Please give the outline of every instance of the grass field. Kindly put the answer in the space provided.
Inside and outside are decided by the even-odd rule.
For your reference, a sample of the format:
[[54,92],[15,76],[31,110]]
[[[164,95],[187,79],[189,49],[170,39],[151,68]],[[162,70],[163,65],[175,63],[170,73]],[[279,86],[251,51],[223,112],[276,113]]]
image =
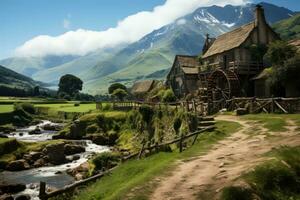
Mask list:
[[148,182],[158,175],[162,175],[174,166],[174,162],[179,159],[186,159],[203,153],[210,149],[211,146],[223,138],[236,131],[241,126],[237,123],[233,122],[224,122],[222,121],[217,123],[217,128],[214,132],[209,132],[200,136],[196,144],[180,154],[177,150],[171,153],[162,152],[141,160],[132,160],[122,164],[108,176],[107,176],[93,184],[89,185],[88,188],[82,190],[76,197],[76,199],[84,199],[88,200],[97,199],[103,199],[108,200],[117,199],[121,199],[133,188],[139,186],[137,191],[130,195],[130,199],[146,199],[154,185],[149,184]]
[[64,104],[37,104],[34,106],[39,107],[47,107],[51,109],[51,110],[67,112],[86,112],[91,111],[96,109],[96,105],[95,103],[87,104],[81,104],[78,106],[74,106],[74,104],[72,103],[66,103]]
[[15,106],[11,105],[0,105],[0,113],[5,113],[12,112],[13,111],[13,107]]

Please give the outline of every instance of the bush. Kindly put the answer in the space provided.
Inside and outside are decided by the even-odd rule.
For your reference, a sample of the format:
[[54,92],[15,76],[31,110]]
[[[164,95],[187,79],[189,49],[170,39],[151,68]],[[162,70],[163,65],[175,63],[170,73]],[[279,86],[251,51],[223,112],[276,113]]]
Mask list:
[[80,103],[74,103],[75,108],[76,107],[79,107],[80,105]]
[[93,125],[89,125],[86,129],[86,133],[88,134],[95,133],[98,131],[98,126],[95,124],[91,124]]
[[112,110],[112,105],[109,103],[105,103],[102,107],[102,111],[108,111]]
[[117,165],[120,160],[120,155],[116,153],[109,152],[105,152],[96,156],[92,161],[95,166],[95,168],[96,170],[109,169]]
[[167,91],[166,89],[162,97],[162,101],[165,102],[174,102],[176,101],[176,97],[171,89],[168,89]]
[[148,124],[152,121],[152,118],[154,114],[154,110],[149,106],[144,105],[139,108],[139,112],[142,116],[142,120]]
[[221,199],[224,200],[251,200],[253,199],[253,195],[250,189],[240,187],[236,187],[232,186],[231,187],[227,187],[223,189]]
[[23,103],[21,104],[20,104],[22,109],[28,113],[31,114],[35,114],[36,111],[33,104],[27,103]]

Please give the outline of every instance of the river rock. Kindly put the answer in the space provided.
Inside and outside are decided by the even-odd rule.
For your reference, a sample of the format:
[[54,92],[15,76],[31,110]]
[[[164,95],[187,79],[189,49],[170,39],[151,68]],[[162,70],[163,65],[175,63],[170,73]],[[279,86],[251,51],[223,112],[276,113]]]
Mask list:
[[64,143],[57,143],[55,144],[50,144],[46,146],[43,150],[43,152],[48,158],[50,163],[55,165],[62,164],[66,162],[66,158],[64,152]]
[[0,133],[0,138],[8,138],[8,136],[4,134]]
[[72,156],[72,161],[79,160],[80,159],[80,155],[76,155]]
[[9,133],[16,131],[16,129],[12,127],[6,126],[0,126],[0,132],[7,134],[11,134]]
[[43,155],[41,152],[30,152],[29,154],[25,154],[23,157],[24,159],[28,161],[28,162],[32,164],[33,163],[37,160],[41,158]]
[[6,193],[12,194],[20,192],[25,190],[26,188],[27,187],[23,184],[10,184],[8,185],[0,185],[0,191],[5,194]]
[[81,180],[87,177],[89,173],[90,166],[88,162],[84,162],[86,163],[83,163],[77,167],[73,169],[67,170],[67,173],[73,176],[77,181],[80,180]]
[[46,162],[43,158],[39,158],[41,159],[36,160],[33,165],[35,168],[41,167],[45,165],[46,163]]
[[41,129],[37,126],[34,130],[28,132],[29,135],[37,135],[42,134],[42,133]]
[[67,144],[64,146],[64,151],[65,155],[71,155],[79,153],[85,152],[85,147],[79,145],[75,145]]
[[49,124],[44,124],[46,125],[42,126],[42,129],[50,131],[59,131],[63,128],[62,127],[61,125],[48,123]]
[[244,115],[248,114],[248,110],[245,108],[239,108],[236,110],[236,114],[237,116]]
[[0,195],[0,200],[14,200],[13,196],[12,196],[8,194],[2,194],[4,195]]
[[28,195],[20,195],[16,197],[15,196],[15,200],[29,200],[32,198]]
[[31,168],[30,167],[30,166],[25,159],[21,159],[19,160],[13,161],[9,163],[6,167],[7,170],[10,171],[19,171],[27,169]]

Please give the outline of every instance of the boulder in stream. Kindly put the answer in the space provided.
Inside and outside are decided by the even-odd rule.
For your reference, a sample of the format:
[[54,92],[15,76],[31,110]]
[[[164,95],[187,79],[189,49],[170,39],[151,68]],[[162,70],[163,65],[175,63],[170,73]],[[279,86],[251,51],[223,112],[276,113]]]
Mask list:
[[64,143],[58,143],[54,144],[50,144],[46,146],[43,150],[43,153],[46,154],[48,159],[50,163],[55,165],[62,164],[66,162],[66,158],[64,152]]
[[22,157],[31,164],[35,162],[35,161],[39,159],[44,155],[40,152],[31,152],[28,154],[26,154]]
[[76,145],[66,144],[64,147],[64,154],[67,155],[71,155],[79,153],[85,152],[85,147],[84,147],[80,145]]
[[2,133],[0,133],[0,138],[8,138],[8,136]]
[[23,195],[17,195],[19,196],[15,197],[15,200],[29,200],[32,198],[28,195],[21,194]]
[[0,200],[14,200],[13,196],[9,194],[4,194],[0,195]]
[[30,166],[26,160],[25,159],[21,159],[19,160],[13,161],[8,164],[7,163],[6,169],[9,171],[18,171],[25,170],[30,168]]
[[41,129],[37,126],[34,130],[28,132],[29,135],[37,135],[42,134],[42,133]]
[[9,184],[7,185],[3,184],[5,185],[0,185],[0,191],[4,194],[6,193],[13,194],[23,191],[27,188],[26,187],[24,184]]
[[41,128],[48,131],[60,131],[63,127],[62,126],[57,124],[48,123],[43,126]]

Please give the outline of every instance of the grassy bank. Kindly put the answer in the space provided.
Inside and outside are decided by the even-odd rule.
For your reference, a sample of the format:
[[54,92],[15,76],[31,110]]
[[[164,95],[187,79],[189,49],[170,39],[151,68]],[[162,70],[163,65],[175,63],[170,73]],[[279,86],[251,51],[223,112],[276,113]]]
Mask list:
[[286,126],[288,126],[287,120],[291,120],[295,122],[297,124],[296,125],[300,126],[300,114],[252,114],[248,115],[242,116],[243,119],[251,120],[261,124],[264,124],[264,128],[265,128],[272,132],[278,132],[287,131]]
[[[215,131],[204,133],[200,136],[194,146],[191,147],[182,153],[179,153],[177,149],[170,153],[162,152],[140,160],[133,160],[123,163],[108,176],[90,185],[86,188],[82,190],[75,196],[66,198],[84,199],[88,200],[93,199],[122,199],[134,188],[138,187],[137,191],[130,193],[131,199],[146,199],[155,185],[148,182],[157,176],[161,176],[174,166],[175,160],[190,158],[204,153],[211,148],[213,144],[234,132],[241,126],[238,123],[221,121],[217,123],[217,128]],[[59,196],[58,199],[63,199],[64,197]]]

